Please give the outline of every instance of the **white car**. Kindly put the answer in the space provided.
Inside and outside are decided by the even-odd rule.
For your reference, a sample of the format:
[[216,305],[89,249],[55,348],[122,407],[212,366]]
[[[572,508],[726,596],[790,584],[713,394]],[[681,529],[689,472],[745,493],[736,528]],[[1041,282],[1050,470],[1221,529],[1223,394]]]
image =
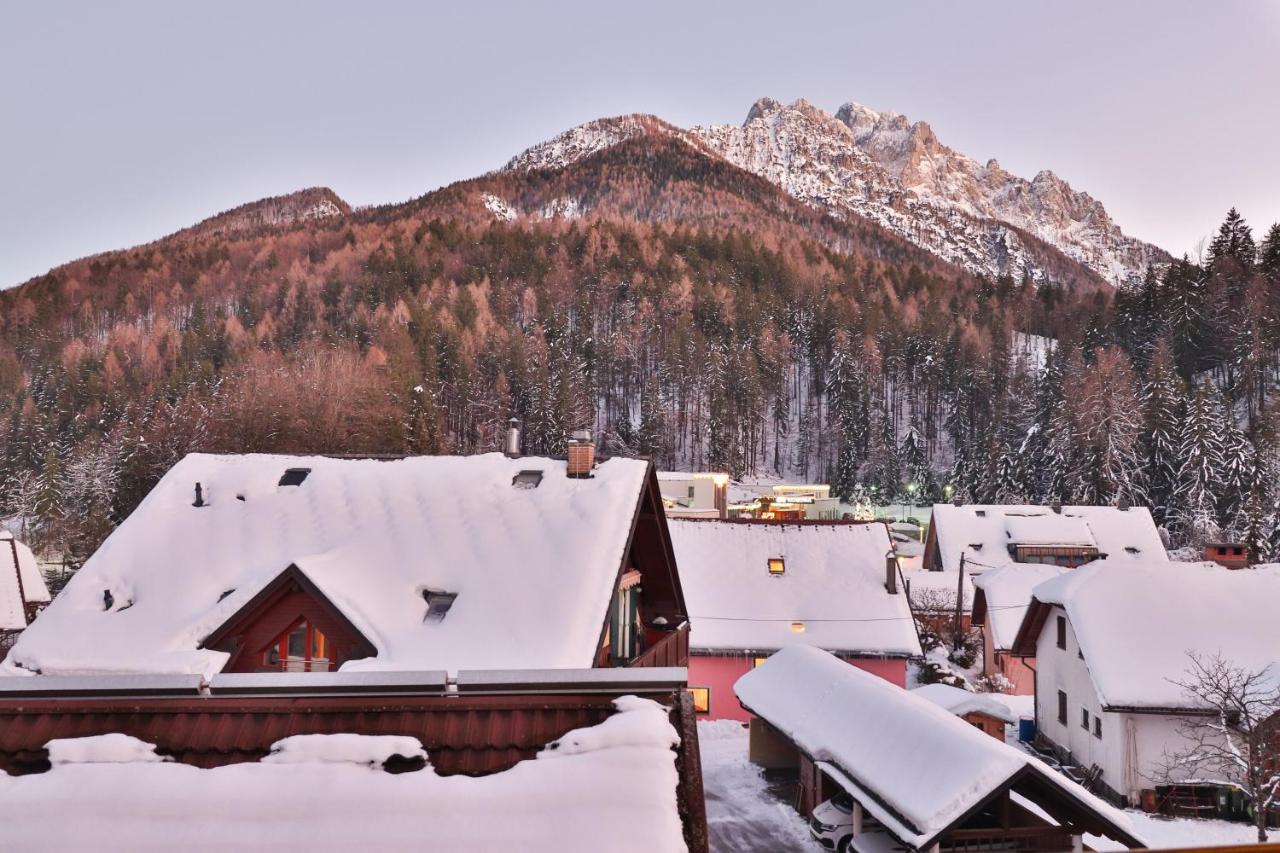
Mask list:
[[814,808],[809,825],[811,834],[824,848],[846,853],[852,838],[853,824],[853,799],[847,792],[842,791]]

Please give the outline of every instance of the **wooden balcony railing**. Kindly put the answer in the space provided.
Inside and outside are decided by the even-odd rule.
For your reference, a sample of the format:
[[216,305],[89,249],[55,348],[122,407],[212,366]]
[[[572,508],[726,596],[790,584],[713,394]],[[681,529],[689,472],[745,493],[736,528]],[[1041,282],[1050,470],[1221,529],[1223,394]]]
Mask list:
[[[640,655],[626,665],[630,667],[684,667],[688,665],[689,649],[689,624],[685,621],[673,631],[656,633],[657,640]],[[655,632],[647,632],[651,637],[655,636]]]

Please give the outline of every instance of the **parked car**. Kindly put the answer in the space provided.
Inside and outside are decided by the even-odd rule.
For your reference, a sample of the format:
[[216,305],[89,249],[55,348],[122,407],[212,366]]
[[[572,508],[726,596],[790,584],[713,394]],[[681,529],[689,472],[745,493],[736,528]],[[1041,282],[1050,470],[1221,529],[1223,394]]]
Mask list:
[[848,850],[853,828],[853,799],[847,792],[842,791],[814,808],[810,822],[810,833],[824,848],[844,853]]

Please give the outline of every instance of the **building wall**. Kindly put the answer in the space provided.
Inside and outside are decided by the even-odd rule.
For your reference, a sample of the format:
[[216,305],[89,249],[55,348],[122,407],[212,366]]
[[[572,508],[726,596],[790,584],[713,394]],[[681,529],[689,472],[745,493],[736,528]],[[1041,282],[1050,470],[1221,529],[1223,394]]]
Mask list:
[[[1104,712],[1089,675],[1087,662],[1079,657],[1079,647],[1071,622],[1067,619],[1067,650],[1058,649],[1056,642],[1056,619],[1066,611],[1056,606],[1043,627],[1037,643],[1037,664],[1036,712],[1038,733],[1059,749],[1070,753],[1075,763],[1086,769],[1096,764],[1102,771],[1101,782],[1136,806],[1141,790],[1163,782],[1160,770],[1166,752],[1175,753],[1188,745],[1178,729],[1183,718],[1168,715]],[[1057,720],[1057,692],[1061,689],[1068,695],[1067,722],[1064,727]],[[1081,708],[1089,710],[1091,727],[1086,732],[1081,725]],[[1100,713],[1102,721],[1101,738],[1093,733],[1093,718]]]
[[[730,719],[747,722],[753,718],[739,703],[733,689],[735,682],[754,667],[754,657],[747,655],[716,655],[692,654],[689,658],[689,687],[710,687],[710,712],[699,717],[703,719]],[[848,660],[852,665],[883,678],[901,687],[906,687],[906,661],[902,659],[856,658]]]
[[1032,695],[1035,691],[1035,672],[1033,668],[1037,662],[1033,657],[1028,661],[1007,652],[994,652],[996,670],[1003,674],[1013,685],[1012,695]]

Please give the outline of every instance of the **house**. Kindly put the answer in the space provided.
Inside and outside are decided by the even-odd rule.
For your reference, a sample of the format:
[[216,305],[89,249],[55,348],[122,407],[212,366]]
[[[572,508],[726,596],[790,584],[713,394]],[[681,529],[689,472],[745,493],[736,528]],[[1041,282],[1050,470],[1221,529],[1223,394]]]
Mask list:
[[[662,804],[666,817],[647,811],[656,822],[620,847],[706,850],[705,825],[692,700],[686,689],[688,621],[655,473],[648,461],[616,458],[596,463],[591,445],[576,441],[568,461],[503,455],[369,459],[267,455],[190,455],[175,465],[70,581],[62,594],[16,643],[0,676],[0,766],[12,774],[38,773],[58,761],[51,741],[112,735],[132,737],[183,763],[218,771],[197,777],[169,772],[144,783],[189,792],[209,790],[209,804],[242,802],[224,790],[242,780],[251,792],[275,770],[225,765],[271,762],[280,742],[298,736],[415,738],[437,776],[472,775],[485,784],[442,788],[423,777],[403,790],[441,796],[442,810],[468,789],[496,798],[518,781],[575,799],[589,790],[628,791]],[[641,768],[620,753],[602,766],[585,754],[637,723],[625,712],[629,696],[657,702],[679,735]],[[444,820],[441,832],[470,831],[456,849],[544,849],[556,827],[541,824],[542,837],[457,821]],[[145,815],[126,809],[121,831],[145,830]],[[676,819],[683,841],[677,848],[666,831]],[[196,812],[192,825],[206,825],[216,808]],[[536,766],[549,749],[559,766]],[[41,782],[22,782],[17,791],[38,791]],[[389,821],[420,820],[401,811]]]
[[1135,561],[1167,560],[1167,554],[1159,532],[1147,507],[1065,506],[935,504],[926,540],[923,566],[926,570],[956,572],[963,561],[966,571],[975,574],[1011,563],[1043,563],[1072,567],[1102,558]]
[[262,455],[191,455],[177,463],[70,581],[64,591],[16,643],[2,670],[19,674],[290,672],[577,668],[628,665],[685,665],[687,634],[686,609],[668,538],[656,478],[646,461],[616,458],[597,464],[588,479],[570,477],[566,461],[492,454],[470,457],[418,457],[388,460]]
[[[740,701],[759,718],[752,723],[752,750],[775,766],[789,763],[798,773],[797,807],[829,849],[842,842],[851,850],[939,851],[944,849],[1080,851],[1085,833],[1104,836],[1128,848],[1148,846],[1133,831],[1126,816],[1027,753],[995,739],[935,703],[864,672],[810,646],[785,649],[740,679],[735,688]],[[847,797],[850,841],[835,840],[834,827],[812,812],[837,794]]]
[[756,486],[744,485],[739,488],[737,498],[728,505],[728,516],[732,518],[796,521],[805,520],[837,520],[843,517],[839,497],[831,494],[831,486],[824,484],[773,484]]
[[681,668],[647,668],[534,671],[499,671],[400,673],[366,672],[213,674],[0,678],[0,816],[6,849],[263,849],[283,843],[289,849],[589,850],[706,852],[707,844],[696,727]]
[[912,690],[912,694],[927,700],[1003,743],[1006,738],[1006,725],[1016,725],[1019,721],[1007,705],[987,693],[977,693],[947,684],[936,683],[921,686]]
[[1015,563],[981,574],[973,579],[974,594],[972,623],[981,627],[983,640],[983,675],[994,681],[1003,681],[1009,692],[1018,695],[1032,695],[1035,691],[1035,659],[1016,656],[1012,651],[1013,644],[1031,601],[1033,589],[1039,584],[1068,572],[1069,568],[1048,564],[1023,564]]
[[33,553],[28,546],[16,539],[10,531],[0,529],[0,660],[3,660],[20,635],[50,601],[50,595]]
[[727,513],[728,501],[727,490],[730,476],[722,473],[658,472],[658,481],[665,509],[669,517],[725,518]]
[[669,526],[690,613],[690,687],[697,707],[709,717],[747,721],[751,715],[735,700],[732,687],[738,678],[779,649],[811,644],[900,686],[905,684],[907,659],[922,654],[905,593],[901,588],[891,540],[883,523],[858,523],[671,520]]
[[1191,655],[1222,658],[1249,671],[1260,671],[1280,661],[1280,632],[1276,628],[1277,603],[1280,599],[1280,566],[1232,571],[1212,563],[1125,562],[1120,571],[1107,559],[1036,585],[1031,604],[1013,644],[1012,653],[1036,657],[1036,720],[1038,740],[1096,777],[1098,789],[1120,803],[1139,804],[1142,791],[1164,783],[1164,758],[1183,750],[1187,744],[1180,729],[1189,717],[1206,712],[1178,682],[1187,682]]

